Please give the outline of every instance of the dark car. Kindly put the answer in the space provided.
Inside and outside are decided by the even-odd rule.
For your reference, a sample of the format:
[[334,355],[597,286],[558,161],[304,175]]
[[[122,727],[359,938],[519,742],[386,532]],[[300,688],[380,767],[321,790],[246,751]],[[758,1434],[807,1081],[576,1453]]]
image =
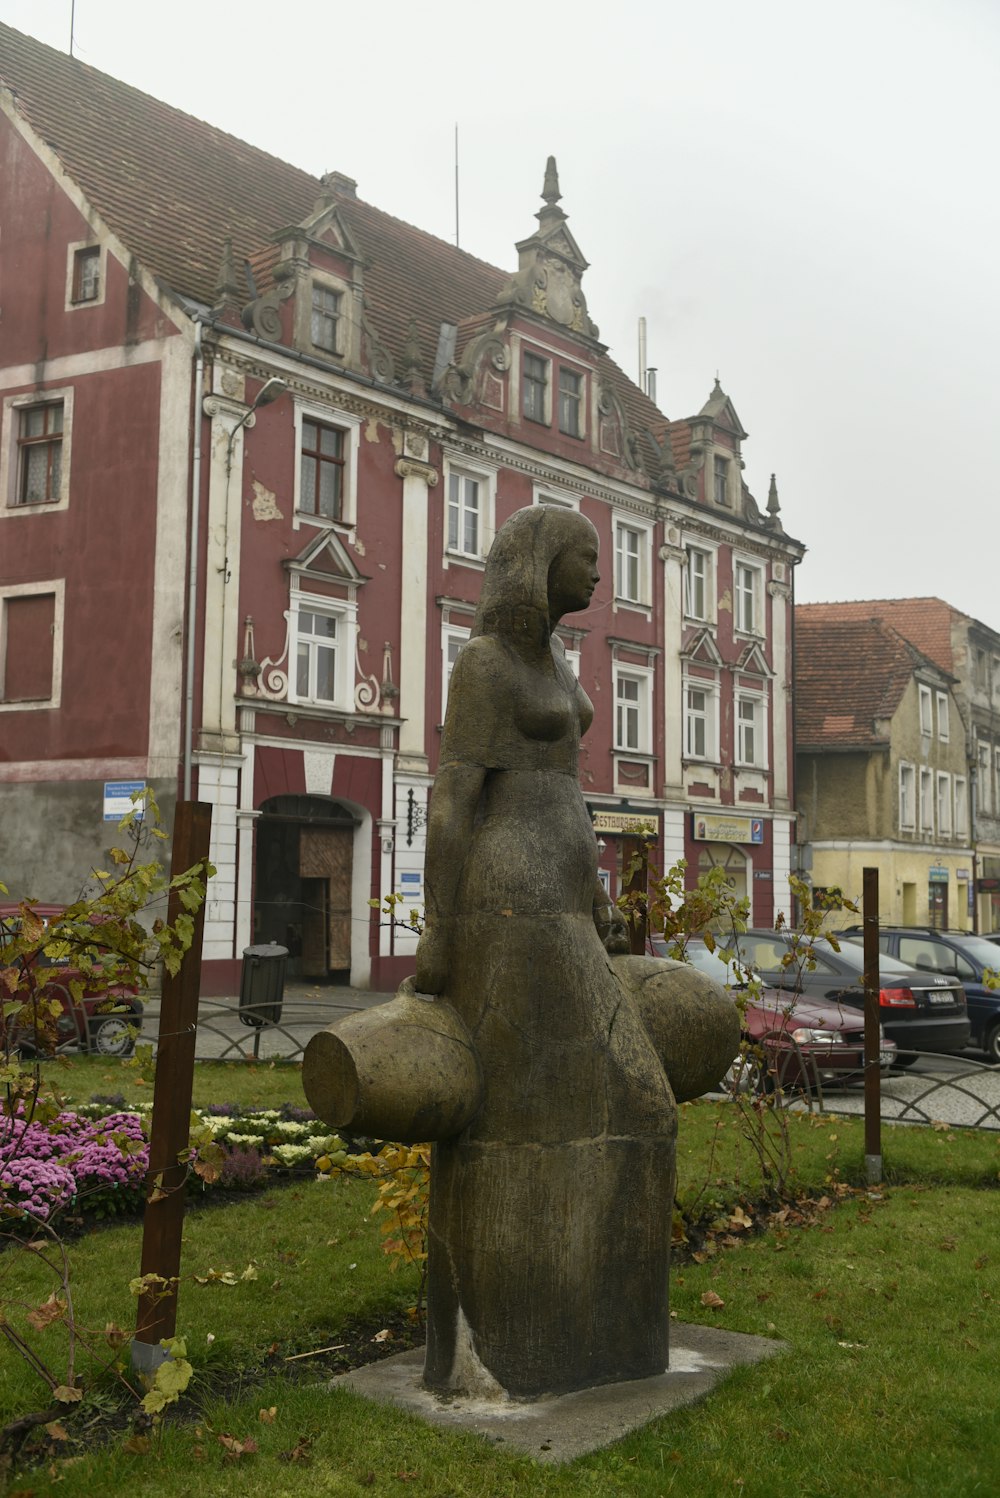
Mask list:
[[[1000,989],[988,987],[985,980],[988,972],[1000,974],[1000,947],[983,937],[967,932],[954,932],[937,928],[879,927],[879,949],[925,974],[935,974],[959,980],[965,990],[971,1027],[970,1043],[986,1052],[992,1062],[1000,1064]],[[862,928],[848,928],[837,936],[854,944],[863,942]]]
[[[964,990],[958,979],[941,973],[921,972],[886,955],[880,959],[879,1013],[885,1034],[896,1042],[899,1052],[896,1065],[911,1065],[917,1052],[956,1053],[969,1044],[970,1024]],[[791,933],[779,930],[753,929],[725,939],[738,954],[740,961],[772,988],[863,1010],[863,950],[848,940],[837,951],[826,938],[804,941],[797,952]]]
[[[816,1091],[817,1083],[844,1084],[863,1080],[864,1058],[864,1020],[855,1007],[804,997],[764,986],[747,997],[743,1018],[744,1037],[755,1048],[735,1062],[731,1075],[734,1086],[762,1092],[773,1088],[777,1081],[782,1087]],[[736,993],[746,989],[746,974],[695,937],[686,948],[686,958],[694,967]],[[897,1046],[880,1032],[879,1062],[882,1069],[887,1071],[896,1060]],[[667,946],[661,938],[651,939],[655,955],[669,956]]]
[[[83,974],[67,956],[53,958],[42,952],[36,965],[47,972],[44,981],[35,991],[36,1005],[23,1006],[21,1015],[10,1013],[10,1035],[4,1036],[5,1023],[0,1016],[0,1040],[25,1053],[38,1054],[73,1045],[110,1058],[131,1055],[145,1009],[133,986],[117,981],[111,957],[107,957],[108,979],[93,973]],[[0,904],[0,966],[5,965],[4,949],[21,928],[21,912],[18,903]],[[32,911],[47,925],[61,916],[65,907],[31,902]],[[37,1012],[49,1000],[59,1006],[54,1015]],[[24,988],[4,996],[8,1003],[28,994]],[[74,995],[73,985],[83,984],[79,998]]]

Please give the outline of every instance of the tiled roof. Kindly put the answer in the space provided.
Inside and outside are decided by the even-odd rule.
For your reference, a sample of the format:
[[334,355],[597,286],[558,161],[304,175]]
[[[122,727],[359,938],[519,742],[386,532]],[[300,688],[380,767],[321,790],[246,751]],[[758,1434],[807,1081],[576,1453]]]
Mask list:
[[[225,238],[231,238],[237,268],[248,260],[260,291],[268,284],[277,255],[272,237],[280,230],[303,221],[318,202],[324,185],[310,174],[0,23],[0,80],[14,95],[18,110],[47,144],[117,236],[166,287],[204,305],[212,305]],[[339,191],[335,201],[347,227],[365,256],[364,281],[366,308],[379,337],[399,362],[412,318],[416,324],[426,382],[430,381],[441,321],[462,324],[481,317],[492,307],[510,274],[359,199]],[[666,427],[662,413],[606,355],[598,362],[602,373],[613,385],[637,434],[647,427]]]
[[844,620],[883,619],[942,669],[950,673],[955,669],[951,631],[954,620],[965,617],[950,605],[937,597],[909,598],[836,602],[799,605],[796,609],[796,629],[800,620]]
[[886,744],[887,738],[875,721],[891,719],[923,656],[895,630],[878,618],[854,618],[821,613],[826,606],[797,606],[795,612],[795,726],[797,747],[801,750],[863,748]]

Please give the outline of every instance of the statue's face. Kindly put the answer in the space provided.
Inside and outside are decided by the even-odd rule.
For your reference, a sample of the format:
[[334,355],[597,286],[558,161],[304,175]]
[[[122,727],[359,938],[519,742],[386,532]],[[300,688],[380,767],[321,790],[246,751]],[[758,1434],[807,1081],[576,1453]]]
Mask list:
[[588,524],[586,531],[581,528],[580,534],[568,543],[558,555],[549,572],[549,596],[550,616],[555,620],[563,615],[587,608],[600,577],[598,567],[599,545],[596,534]]

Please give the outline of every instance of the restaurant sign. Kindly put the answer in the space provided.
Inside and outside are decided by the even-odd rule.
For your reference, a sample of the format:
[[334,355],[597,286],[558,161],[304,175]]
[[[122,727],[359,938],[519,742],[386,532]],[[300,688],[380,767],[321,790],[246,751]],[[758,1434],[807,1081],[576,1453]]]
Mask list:
[[695,840],[704,841],[755,844],[762,844],[764,822],[757,818],[693,813],[693,835]]
[[599,834],[607,833],[616,835],[657,837],[659,831],[658,818],[654,816],[611,811],[594,811],[593,816],[594,831]]

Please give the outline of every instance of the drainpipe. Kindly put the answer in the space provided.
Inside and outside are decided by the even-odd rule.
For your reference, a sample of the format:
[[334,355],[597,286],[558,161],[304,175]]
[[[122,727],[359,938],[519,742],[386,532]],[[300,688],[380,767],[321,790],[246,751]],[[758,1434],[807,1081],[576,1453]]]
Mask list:
[[192,465],[189,540],[186,661],[185,666],[185,695],[183,765],[183,799],[190,802],[192,794],[193,731],[198,582],[202,411],[204,368],[201,321],[197,319],[195,331],[195,361]]

